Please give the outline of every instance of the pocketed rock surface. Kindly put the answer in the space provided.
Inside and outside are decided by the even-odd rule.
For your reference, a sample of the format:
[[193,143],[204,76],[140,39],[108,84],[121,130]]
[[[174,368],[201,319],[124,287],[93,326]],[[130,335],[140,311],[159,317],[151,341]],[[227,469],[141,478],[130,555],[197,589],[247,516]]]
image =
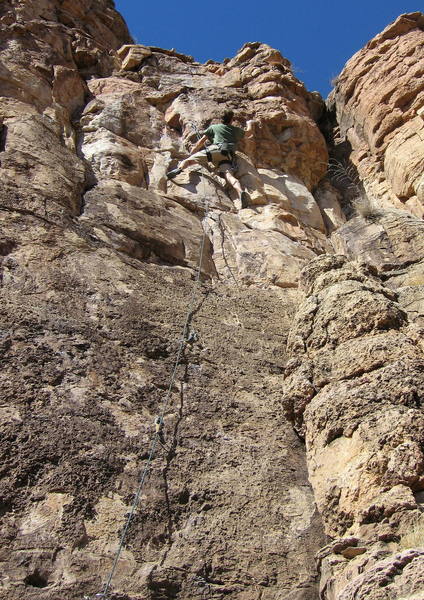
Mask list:
[[[402,547],[398,540],[417,519],[423,503],[422,330],[424,318],[422,220],[394,208],[346,220],[343,195],[327,180],[328,150],[317,123],[324,111],[323,100],[294,77],[289,61],[264,43],[248,42],[231,60],[201,64],[177,51],[134,44],[112,1],[7,0],[0,6],[0,313],[0,465],[0,596],[6,600],[78,600],[101,592],[111,570],[155,430],[154,419],[166,406],[163,433],[137,509],[126,534],[108,595],[116,600],[219,599],[249,600],[386,599],[420,593],[423,553],[416,545]],[[255,119],[253,135],[242,140],[236,174],[248,192],[248,207],[242,209],[222,178],[210,169],[192,167],[170,182],[165,173],[187,155],[199,134],[226,109],[236,110],[236,125]],[[404,164],[412,182],[416,163]]]
[[[322,567],[321,588],[326,598],[394,598],[421,589],[424,557],[422,551],[392,557],[397,542],[421,520],[424,484],[423,422],[424,366],[422,331],[398,302],[398,294],[384,285],[375,270],[360,262],[348,262],[343,255],[316,258],[302,272],[302,285],[307,297],[297,313],[288,341],[288,350],[292,357],[286,368],[284,407],[286,413],[306,442],[309,476],[318,508],[323,518],[326,533],[338,541],[321,553]],[[384,595],[377,590],[384,585]]]

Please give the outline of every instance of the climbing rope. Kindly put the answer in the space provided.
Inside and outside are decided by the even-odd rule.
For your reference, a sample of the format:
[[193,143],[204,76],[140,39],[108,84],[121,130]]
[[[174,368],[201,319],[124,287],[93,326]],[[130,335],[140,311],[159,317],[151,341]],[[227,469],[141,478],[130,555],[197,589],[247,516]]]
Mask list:
[[[101,598],[108,600],[110,589],[126,539],[130,524],[140,501],[141,495],[153,461],[158,444],[161,440],[164,423],[164,419],[170,400],[173,387],[184,348],[188,339],[190,319],[193,313],[196,296],[196,292],[200,279],[206,239],[206,231],[204,227],[201,242],[195,280],[192,290],[179,343],[175,361],[170,380],[160,413],[155,419],[154,423],[155,427],[155,431],[151,441],[147,461],[143,470],[140,476],[139,482],[131,508],[124,528],[122,532],[118,548],[115,555],[111,570],[102,592],[95,594],[94,598]],[[203,192],[206,208],[205,220],[207,218],[209,208],[204,187]],[[199,140],[200,134],[195,124],[194,127]],[[90,600],[87,596],[83,600]]]

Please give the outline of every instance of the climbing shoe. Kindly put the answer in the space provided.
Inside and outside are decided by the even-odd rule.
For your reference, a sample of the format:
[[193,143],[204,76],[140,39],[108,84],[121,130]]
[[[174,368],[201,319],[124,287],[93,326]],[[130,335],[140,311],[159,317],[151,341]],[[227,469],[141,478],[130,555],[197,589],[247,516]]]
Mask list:
[[182,171],[182,169],[178,168],[168,171],[166,175],[168,179],[172,179],[179,175]]
[[243,209],[248,207],[248,196],[247,192],[243,191],[241,194],[240,200],[241,202],[241,208]]

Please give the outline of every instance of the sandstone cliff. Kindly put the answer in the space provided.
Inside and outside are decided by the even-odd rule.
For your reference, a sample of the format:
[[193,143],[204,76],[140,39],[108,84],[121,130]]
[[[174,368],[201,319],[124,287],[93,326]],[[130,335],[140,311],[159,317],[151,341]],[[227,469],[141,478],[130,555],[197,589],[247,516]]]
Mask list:
[[350,59],[337,79],[335,88],[330,96],[330,103],[337,115],[338,143],[346,141],[351,147],[350,159],[356,167],[367,192],[379,205],[406,208],[422,218],[424,212],[423,148],[424,144],[424,88],[423,84],[424,66],[424,44],[423,40],[424,18],[421,12],[401,16]]
[[[342,193],[327,179],[328,148],[319,126],[326,110],[323,100],[294,77],[288,60],[264,43],[247,43],[231,61],[201,64],[173,50],[134,45],[112,1],[8,0],[0,7],[1,52],[0,143],[1,405],[1,594],[6,599],[80,599],[101,592],[109,575],[155,429],[154,421],[169,394],[164,432],[114,574],[110,599],[214,598],[304,600],[347,598],[417,598],[422,588],[424,550],[402,547],[402,536],[420,520],[424,491],[423,386],[424,252],[419,173],[422,150],[414,143],[421,130],[418,74],[423,15],[404,15],[349,62],[333,95],[340,127],[331,152],[345,133],[354,149],[350,158],[366,188],[376,195],[380,206],[352,219]],[[199,134],[225,108],[235,109],[241,127],[249,117],[256,121],[254,138],[243,141],[238,158],[238,176],[249,193],[249,207],[242,210],[221,178],[209,170],[192,168],[170,183],[165,172],[187,153]],[[394,45],[392,58],[412,89],[407,106],[386,93],[386,111],[400,110],[396,128],[390,126],[377,153],[367,136],[355,147],[356,122],[372,129],[374,114],[349,104],[343,85],[357,86],[361,61],[386,65],[385,44]],[[400,157],[405,139],[410,145],[402,161],[400,193],[391,156]],[[385,163],[384,183],[377,174]],[[391,78],[379,76],[389,89]]]

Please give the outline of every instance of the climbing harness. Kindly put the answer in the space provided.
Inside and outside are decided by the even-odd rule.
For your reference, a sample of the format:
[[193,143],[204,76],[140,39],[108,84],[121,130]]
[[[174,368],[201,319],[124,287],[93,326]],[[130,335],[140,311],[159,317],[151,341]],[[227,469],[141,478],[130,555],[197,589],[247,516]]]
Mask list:
[[[226,158],[218,162],[217,168],[224,164],[230,164],[233,169],[235,169],[236,163],[236,155],[234,149],[234,145],[226,142],[221,143],[213,144],[206,148],[206,153],[208,160],[208,162],[213,163],[213,159],[210,151],[213,147],[213,150],[218,149],[221,154]],[[233,149],[230,148],[233,147]]]
[[[204,147],[204,149],[208,163],[213,164],[212,150],[218,150],[225,158],[218,163],[217,168],[224,164],[230,164],[232,169],[236,171],[237,165],[237,159],[235,149],[235,144],[230,142],[217,142]],[[189,124],[194,131],[199,141],[202,137],[198,129],[196,124],[193,122],[189,122]]]
[[223,164],[230,164],[233,169],[237,168],[236,167],[236,162],[235,145],[231,143],[227,142],[222,142],[218,143],[214,143],[210,145],[205,147],[205,151],[207,159],[209,163],[213,164],[213,160],[212,151],[218,150],[225,158],[218,163],[217,168],[218,168]]
[[[206,237],[206,231],[204,228],[201,241],[196,275],[178,346],[176,357],[170,380],[160,413],[155,417],[154,424],[155,428],[151,441],[147,461],[144,468],[141,473],[138,486],[135,494],[133,503],[129,512],[125,526],[122,532],[118,548],[115,555],[111,570],[102,592],[95,594],[92,598],[100,598],[108,600],[112,581],[115,574],[125,541],[132,519],[139,504],[144,485],[149,474],[158,444],[159,443],[163,445],[163,431],[165,424],[164,418],[168,407],[172,391],[184,348],[186,344],[194,341],[193,334],[189,329],[191,317],[193,313],[197,287],[200,282],[201,270],[204,253]],[[205,189],[203,193],[206,203],[206,218],[208,214],[208,205],[205,192]],[[196,127],[196,132],[198,136],[200,135]],[[83,598],[89,600],[88,596]]]

